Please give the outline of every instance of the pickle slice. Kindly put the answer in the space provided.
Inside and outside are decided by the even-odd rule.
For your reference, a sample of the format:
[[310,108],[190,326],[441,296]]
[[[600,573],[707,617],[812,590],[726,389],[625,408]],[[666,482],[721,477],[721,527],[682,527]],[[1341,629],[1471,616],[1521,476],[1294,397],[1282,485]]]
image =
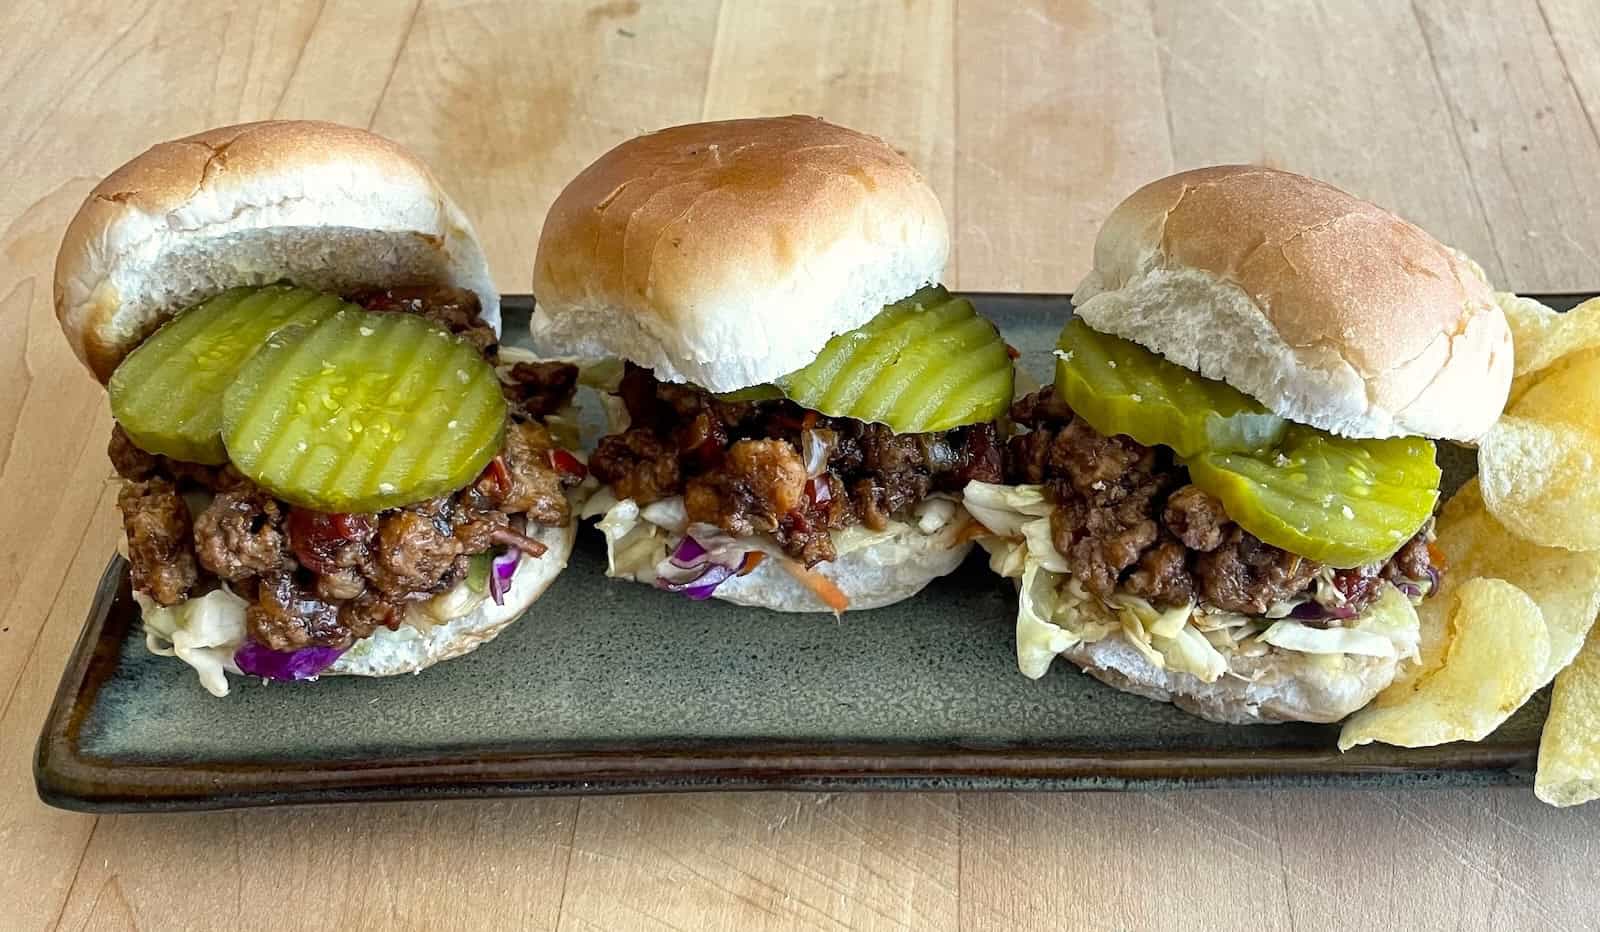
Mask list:
[[1229,517],[1264,542],[1338,568],[1361,566],[1386,559],[1418,531],[1434,510],[1441,472],[1435,461],[1435,445],[1418,437],[1355,441],[1297,425],[1289,427],[1278,449],[1258,453],[1224,452],[1203,454],[1187,461],[1193,483],[1221,500]]
[[459,490],[473,480],[501,448],[507,408],[494,371],[472,346],[423,318],[407,314],[379,314],[356,310],[342,310],[313,326],[284,329],[241,369],[223,397],[223,438],[231,460],[246,476],[290,503],[328,512],[375,512]]
[[777,386],[769,383],[763,383],[743,388],[714,395],[718,400],[731,403],[760,402],[784,399],[785,395]]
[[969,300],[953,298],[943,288],[930,287],[888,307],[866,325],[831,338],[812,363],[778,381],[777,386],[793,401],[827,415],[884,423],[899,434],[937,431],[997,418],[1005,412],[1012,398],[1014,369],[1005,344],[992,323],[978,315]]
[[1166,445],[1185,458],[1205,452],[1249,451],[1269,448],[1283,437],[1287,422],[1253,399],[1223,382],[1207,379],[1132,342],[1094,330],[1076,318],[1066,325],[1058,341],[1055,387],[1074,411],[1104,436],[1126,435],[1147,446]]
[[226,462],[227,454],[221,439],[222,395],[247,360],[274,334],[287,326],[311,325],[350,305],[337,297],[290,285],[232,288],[176,316],[126,357],[113,374],[108,387],[111,411],[137,447],[182,461],[217,465]]
[[492,570],[492,555],[488,550],[472,555],[469,559],[469,567],[466,582],[470,590],[475,593],[482,594],[487,591],[489,575]]

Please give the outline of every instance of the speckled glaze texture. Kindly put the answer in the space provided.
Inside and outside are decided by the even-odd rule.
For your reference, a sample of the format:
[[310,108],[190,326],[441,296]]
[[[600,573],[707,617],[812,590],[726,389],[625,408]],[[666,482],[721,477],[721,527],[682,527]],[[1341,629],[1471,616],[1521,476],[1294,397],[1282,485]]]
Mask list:
[[[225,700],[204,693],[188,666],[146,653],[134,621],[121,562],[114,562],[41,737],[35,771],[42,796],[55,805],[104,811],[210,808],[346,800],[735,788],[913,789],[1088,789],[1256,784],[1451,785],[1522,780],[1530,773],[1546,703],[1540,696],[1484,743],[1413,751],[1369,746],[1340,756],[1333,726],[1219,726],[1105,686],[1059,664],[1039,682],[1018,675],[1012,641],[1015,601],[1010,585],[989,573],[980,555],[908,603],[842,617],[780,615],[715,601],[703,603],[604,577],[604,541],[585,527],[568,569],[524,618],[477,652],[410,676],[381,679],[333,677],[309,685],[239,681]],[[1037,377],[1051,371],[1049,349],[1070,311],[1063,297],[976,296]],[[527,300],[507,299],[508,334],[526,333]],[[1471,459],[1456,457],[1447,471],[1460,482]]]

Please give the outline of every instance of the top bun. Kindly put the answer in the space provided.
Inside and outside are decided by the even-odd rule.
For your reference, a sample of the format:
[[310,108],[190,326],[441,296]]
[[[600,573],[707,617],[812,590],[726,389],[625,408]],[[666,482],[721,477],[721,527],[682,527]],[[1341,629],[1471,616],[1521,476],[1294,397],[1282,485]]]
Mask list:
[[693,124],[667,129],[621,143],[578,175],[555,200],[542,230],[532,285],[539,307],[533,322],[534,335],[549,352],[582,357],[619,356],[653,369],[660,380],[693,382],[711,391],[728,391],[776,379],[811,362],[832,335],[862,326],[889,304],[938,279],[948,256],[949,232],[936,195],[915,169],[884,141],[810,117],[793,116]]
[[484,255],[468,220],[420,160],[393,142],[359,129],[319,121],[271,121],[224,127],[156,145],[109,175],[89,194],[66,231],[57,259],[54,283],[55,315],[78,356],[104,383],[122,359],[171,314],[230,287],[286,281],[335,293],[361,288],[441,283],[469,289],[479,295],[484,321],[499,331],[499,302]]
[[1490,288],[1468,261],[1403,219],[1327,184],[1283,171],[1238,165],[1197,169],[1158,180],[1138,190],[1114,210],[1097,236],[1093,269],[1074,293],[1075,312],[1094,328],[1130,339],[1193,371],[1231,384],[1287,419],[1358,439],[1413,435],[1465,441],[1480,438],[1499,417],[1509,390],[1513,364],[1510,330]]

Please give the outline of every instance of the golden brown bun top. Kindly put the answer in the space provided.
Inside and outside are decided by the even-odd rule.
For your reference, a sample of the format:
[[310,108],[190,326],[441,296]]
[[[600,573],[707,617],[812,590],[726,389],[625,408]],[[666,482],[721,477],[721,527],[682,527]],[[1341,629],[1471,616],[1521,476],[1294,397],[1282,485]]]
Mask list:
[[1470,263],[1409,222],[1323,182],[1267,167],[1228,165],[1183,172],[1148,184],[1120,203],[1105,223],[1095,245],[1095,267],[1074,296],[1079,313],[1091,326],[1134,340],[1191,369],[1228,382],[1290,419],[1354,437],[1412,435],[1465,440],[1478,438],[1501,413],[1509,386],[1512,359],[1509,329],[1488,285]]
[[808,116],[707,122],[675,127],[625,141],[585,169],[561,192],[545,221],[534,266],[535,335],[552,353],[622,357],[655,369],[658,376],[724,391],[770,380],[808,364],[831,335],[860,326],[887,304],[938,278],[948,254],[948,230],[938,200],[920,173],[882,140]]
[[156,145],[108,175],[88,196],[64,234],[55,270],[55,307],[58,320],[79,358],[104,382],[122,358],[170,314],[229,287],[286,280],[337,292],[359,287],[446,282],[478,292],[486,320],[498,326],[498,298],[471,225],[420,160],[392,141],[358,128],[313,121],[266,121],[218,128]]
[[[155,145],[111,173],[96,186],[87,199],[92,203],[140,207],[149,211],[161,211],[183,203],[224,174],[243,176],[275,175],[316,168],[354,155],[369,171],[405,175],[429,171],[415,156],[386,138],[355,127],[320,121],[262,121],[214,128]],[[72,223],[75,227],[93,216],[82,210]]]

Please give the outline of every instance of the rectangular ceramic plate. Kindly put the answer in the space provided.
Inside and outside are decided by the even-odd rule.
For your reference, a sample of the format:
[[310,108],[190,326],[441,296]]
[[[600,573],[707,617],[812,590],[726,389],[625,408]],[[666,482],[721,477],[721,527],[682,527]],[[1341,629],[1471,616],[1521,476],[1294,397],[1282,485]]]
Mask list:
[[[35,773],[40,794],[50,805],[92,811],[154,811],[360,800],[729,789],[1067,790],[1233,785],[1464,785],[1525,781],[1532,771],[1547,700],[1538,697],[1483,743],[1414,750],[1370,746],[1340,755],[1334,726],[1219,726],[1108,687],[1060,665],[1038,682],[1017,673],[1012,643],[1015,596],[975,555],[961,570],[898,606],[843,617],[771,614],[718,602],[696,603],[640,585],[607,580],[601,536],[586,527],[567,570],[522,621],[476,652],[413,676],[384,679],[329,677],[313,684],[259,684],[236,679],[232,696],[217,700],[202,690],[189,666],[146,653],[121,559],[109,565],[38,744]],[[1070,311],[1066,296],[971,295],[1023,353],[1022,366],[1037,377],[1051,371],[1049,348]],[[526,332],[529,299],[509,298],[505,328],[509,341]],[[1563,310],[1581,297],[1544,296]]]

